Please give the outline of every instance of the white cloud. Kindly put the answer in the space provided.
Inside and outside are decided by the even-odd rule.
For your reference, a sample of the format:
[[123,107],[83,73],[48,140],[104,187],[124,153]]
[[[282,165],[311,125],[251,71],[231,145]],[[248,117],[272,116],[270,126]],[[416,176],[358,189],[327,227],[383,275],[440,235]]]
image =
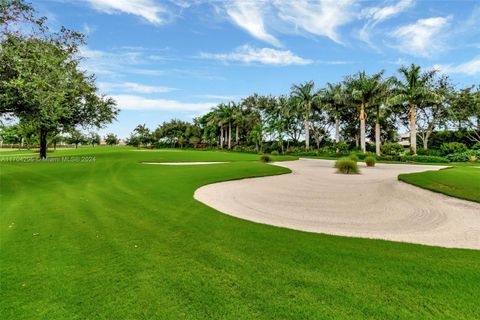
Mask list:
[[129,82],[121,83],[99,82],[98,85],[101,90],[108,91],[119,89],[123,91],[127,91],[147,94],[158,93],[164,93],[171,92],[177,89],[163,86],[149,86],[136,83]]
[[399,50],[414,56],[429,57],[434,54],[445,49],[446,45],[445,43],[446,29],[449,25],[450,17],[431,17],[433,18],[421,19],[412,24],[402,26],[390,33],[391,37],[395,38],[396,42],[394,46]]
[[471,60],[457,65],[435,65],[434,68],[435,69],[448,74],[461,74],[465,75],[472,76],[480,75],[480,56],[477,56]]
[[279,17],[284,21],[294,26],[295,30],[300,31],[305,31],[311,34],[319,36],[325,36],[338,43],[341,42],[338,30],[340,27],[352,21],[355,17],[354,13],[356,8],[354,0],[320,0],[316,2],[305,0],[299,0],[295,1],[287,0],[275,0],[274,4],[278,10]]
[[141,17],[152,24],[159,25],[167,22],[168,12],[164,7],[151,0],[88,0],[91,5],[95,10],[109,14],[114,14],[123,13],[135,15]]
[[369,19],[375,24],[386,20],[395,16],[404,11],[408,9],[414,5],[414,0],[401,0],[393,5],[382,7],[372,7],[366,8],[362,11],[362,15],[366,16]]
[[248,45],[245,45],[238,48],[233,52],[229,53],[201,53],[200,58],[212,59],[226,62],[233,61],[248,63],[258,63],[270,65],[284,66],[289,65],[305,65],[313,63],[312,60],[299,57],[288,50],[278,50],[270,48],[254,48]]
[[126,69],[127,66],[142,64],[145,59],[143,57],[143,53],[138,51],[129,51],[123,50],[119,53],[91,49],[87,47],[80,48],[79,56],[84,58],[81,65],[83,69],[87,70],[89,72],[101,75],[106,75],[115,76]]
[[372,36],[375,32],[375,27],[377,24],[389,19],[414,6],[415,2],[412,0],[401,0],[396,3],[392,5],[388,5],[383,7],[369,7],[362,10],[361,16],[367,19],[366,23],[364,25],[358,32],[358,38],[363,41],[369,44],[370,46],[375,48],[375,46],[371,39]]
[[205,112],[209,110],[217,104],[216,102],[194,103],[187,103],[174,100],[162,99],[151,99],[140,96],[132,95],[110,95],[116,101],[119,108],[123,110],[157,110],[180,111],[184,111]]
[[276,46],[280,46],[280,42],[265,30],[264,20],[262,12],[263,6],[263,2],[259,1],[240,0],[236,0],[227,5],[226,11],[231,20],[242,29],[244,29],[254,37],[261,40]]

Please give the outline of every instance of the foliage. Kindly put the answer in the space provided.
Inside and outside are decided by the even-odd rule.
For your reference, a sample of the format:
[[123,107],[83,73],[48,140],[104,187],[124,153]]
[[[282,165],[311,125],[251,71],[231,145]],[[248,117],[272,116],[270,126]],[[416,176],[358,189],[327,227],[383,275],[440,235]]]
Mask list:
[[471,149],[476,150],[480,150],[480,142],[478,142],[474,144],[471,148]]
[[279,152],[275,150],[271,152],[271,155],[276,155],[274,156],[279,155]]
[[470,161],[472,157],[480,158],[480,150],[470,150],[456,153],[452,153],[446,156],[446,160],[447,159],[451,162],[466,162]]
[[348,158],[352,161],[357,162],[359,161],[359,157],[355,154],[350,154]]
[[[94,75],[88,75],[79,68],[80,59],[79,47],[84,44],[84,36],[80,33],[63,28],[57,33],[50,32],[41,19],[37,24],[37,31],[31,34],[25,34],[8,31],[8,27],[1,30],[0,75],[0,114],[12,116],[22,124],[30,126],[37,132],[40,142],[40,158],[46,158],[48,135],[62,131],[67,132],[74,129],[78,126],[92,126],[99,127],[114,120],[118,112],[113,99],[98,95]],[[9,12],[17,10],[23,11],[28,16],[34,16],[29,6],[18,6],[24,1],[3,1],[0,15],[12,29],[21,30],[24,24],[17,24],[18,19],[9,20],[3,17],[3,12]]]
[[262,162],[267,163],[268,163],[272,161],[271,157],[268,155],[261,155],[259,160]]
[[111,133],[109,133],[105,138],[105,142],[109,145],[117,145],[119,143],[119,139],[118,138],[115,134]]
[[397,143],[387,143],[382,146],[382,152],[383,154],[392,156],[393,155],[399,155],[403,153],[404,153],[404,147],[401,145]]
[[457,153],[461,153],[467,151],[468,149],[466,145],[462,143],[456,142],[451,142],[447,143],[444,143],[440,148],[440,152],[442,156],[445,156],[451,154]]
[[360,173],[357,162],[353,160],[350,158],[341,158],[335,162],[335,167],[339,173],[348,174],[358,174]]
[[372,167],[375,166],[376,161],[375,157],[370,156],[365,158],[365,162],[368,167]]

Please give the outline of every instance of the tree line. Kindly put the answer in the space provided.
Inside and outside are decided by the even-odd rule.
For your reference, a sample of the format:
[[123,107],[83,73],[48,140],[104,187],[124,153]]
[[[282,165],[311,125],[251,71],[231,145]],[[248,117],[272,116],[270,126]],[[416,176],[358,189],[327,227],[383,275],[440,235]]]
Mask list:
[[275,145],[279,152],[283,153],[286,148],[303,144],[304,150],[308,150],[313,146],[317,148],[327,142],[339,149],[345,148],[345,144],[358,148],[363,153],[367,152],[367,136],[374,143],[376,155],[380,155],[382,151],[382,144],[398,141],[398,131],[409,129],[410,149],[413,155],[417,155],[417,137],[423,149],[429,149],[429,140],[435,130],[461,130],[471,143],[480,142],[480,85],[457,89],[453,85],[449,77],[434,70],[423,71],[420,66],[413,64],[399,68],[396,75],[386,77],[384,71],[368,75],[365,71],[344,77],[343,81],[336,83],[329,83],[318,89],[313,81],[293,85],[288,95],[266,96],[255,94],[244,98],[237,102],[221,103],[204,115],[194,119],[192,123],[175,119],[165,122],[152,132],[144,125],[137,126],[126,143],[133,145],[157,145],[182,147],[186,144],[196,146],[201,145],[216,146],[222,149],[231,149],[236,146],[247,145],[255,146],[256,152],[260,151],[265,142]]

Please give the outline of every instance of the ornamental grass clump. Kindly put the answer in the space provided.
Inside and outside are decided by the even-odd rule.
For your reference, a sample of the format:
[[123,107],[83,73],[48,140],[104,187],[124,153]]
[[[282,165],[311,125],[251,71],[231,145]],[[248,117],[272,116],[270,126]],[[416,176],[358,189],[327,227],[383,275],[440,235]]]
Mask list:
[[267,155],[263,155],[260,157],[260,161],[264,163],[268,163],[272,161],[271,157]]
[[369,167],[374,167],[376,163],[376,159],[373,157],[370,156],[365,158],[365,162],[368,168]]
[[345,174],[359,174],[360,172],[357,163],[349,158],[342,158],[338,160],[337,160],[335,164],[335,168],[337,169],[337,172]]
[[356,162],[360,161],[359,160],[358,156],[354,154],[351,154],[348,158],[353,161]]

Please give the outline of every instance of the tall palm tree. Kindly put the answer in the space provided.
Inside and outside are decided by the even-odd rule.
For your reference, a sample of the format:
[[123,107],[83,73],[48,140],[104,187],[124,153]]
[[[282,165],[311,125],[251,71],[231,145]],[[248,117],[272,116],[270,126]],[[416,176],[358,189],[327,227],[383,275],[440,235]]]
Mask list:
[[430,83],[436,72],[435,70],[428,71],[423,73],[421,71],[421,67],[411,63],[410,67],[403,66],[399,69],[400,79],[395,79],[394,81],[395,87],[393,95],[389,100],[389,105],[401,105],[408,104],[409,108],[410,124],[410,143],[412,152],[415,156],[417,154],[416,113],[416,106],[422,101],[430,101],[435,102],[437,99],[437,95],[430,89]]
[[376,153],[379,157],[381,154],[381,130],[380,123],[381,119],[386,117],[390,114],[390,110],[388,108],[386,103],[388,98],[391,93],[391,89],[393,82],[393,78],[389,78],[381,83],[378,93],[373,102],[373,105],[375,113],[375,141]]
[[343,88],[342,83],[333,84],[328,82],[326,88],[322,91],[322,95],[321,97],[322,101],[333,114],[335,119],[335,142],[338,144],[340,141],[340,114],[341,110],[345,105],[345,93]]
[[314,81],[309,81],[299,85],[293,85],[291,89],[291,93],[301,107],[305,115],[305,147],[307,151],[309,148],[310,137],[309,132],[309,117],[311,112],[312,106],[318,98],[318,93],[314,89]]
[[366,134],[366,109],[372,105],[381,92],[382,86],[382,78],[384,71],[369,76],[363,70],[354,76],[347,79],[346,84],[349,89],[350,99],[355,103],[359,104],[360,114],[359,113],[360,125],[360,143],[362,152],[366,154],[366,142],[365,138]]

